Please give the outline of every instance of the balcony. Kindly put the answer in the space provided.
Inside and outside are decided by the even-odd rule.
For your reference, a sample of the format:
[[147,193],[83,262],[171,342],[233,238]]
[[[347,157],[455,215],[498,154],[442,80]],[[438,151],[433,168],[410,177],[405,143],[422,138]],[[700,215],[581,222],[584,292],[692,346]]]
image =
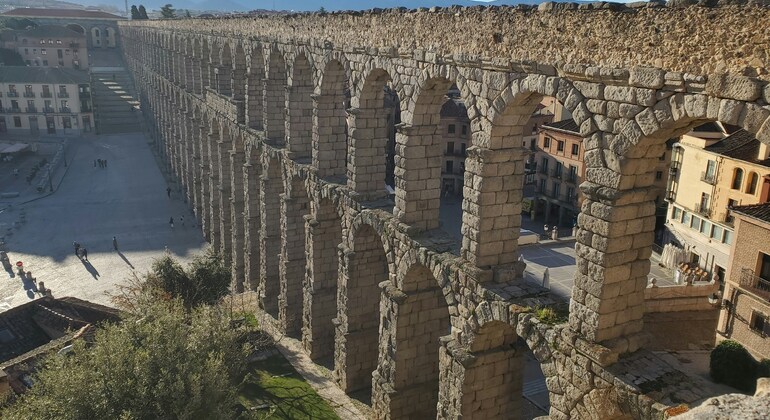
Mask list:
[[669,175],[672,176],[676,176],[678,172],[680,165],[680,163],[676,161],[672,161],[671,164],[671,166],[669,168]]
[[696,203],[694,207],[693,208],[694,212],[702,215],[707,216],[709,215],[709,207],[708,203],[700,202],[701,203]]
[[666,192],[665,200],[669,202],[674,202],[676,198],[676,192],[672,190],[670,190]]
[[740,286],[745,289],[770,301],[770,280],[756,276],[753,270],[745,268],[741,269]]
[[8,92],[7,95],[9,97],[18,97],[18,92],[15,92],[11,91],[13,92]]
[[33,98],[35,97],[35,93],[31,91],[27,91],[22,95],[26,98]]
[[43,110],[44,113],[54,113],[55,111],[53,107],[44,107]]
[[26,113],[36,113],[38,112],[36,107],[26,107],[25,110]]
[[70,113],[72,112],[70,107],[61,107],[60,110],[61,113]]
[[66,92],[62,92],[61,90],[58,94],[58,97],[63,98],[69,98],[69,94]]
[[700,178],[702,182],[705,182],[711,185],[715,185],[716,181],[716,174],[714,173],[709,173],[705,171],[701,173],[701,178]]
[[554,169],[551,176],[554,178],[559,179],[561,179],[563,175],[563,171],[561,170]]
[[44,98],[51,98],[53,93],[44,91],[44,92],[41,93],[41,97]]
[[21,109],[17,107],[11,107],[8,112],[13,113],[21,113]]

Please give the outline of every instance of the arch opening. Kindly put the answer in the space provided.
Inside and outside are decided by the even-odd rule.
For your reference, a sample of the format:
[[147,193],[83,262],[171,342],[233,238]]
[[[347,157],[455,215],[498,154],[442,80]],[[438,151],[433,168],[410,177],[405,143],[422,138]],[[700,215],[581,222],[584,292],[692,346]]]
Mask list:
[[313,77],[310,62],[304,54],[299,54],[295,60],[292,69],[292,75],[287,95],[288,102],[287,119],[288,147],[291,158],[297,160],[308,163],[312,153],[311,149],[313,128]]
[[290,336],[299,337],[303,322],[303,288],[304,284],[307,258],[306,251],[305,218],[309,213],[309,203],[304,181],[299,176],[286,173],[285,185],[290,188],[281,197],[281,218],[280,222],[281,230],[280,278],[279,321],[284,332]]
[[350,97],[349,78],[343,65],[337,60],[331,60],[325,65],[320,85],[320,94],[314,98],[312,155],[313,165],[317,168],[319,177],[341,183],[346,176],[347,164],[348,127],[347,110],[350,106]]

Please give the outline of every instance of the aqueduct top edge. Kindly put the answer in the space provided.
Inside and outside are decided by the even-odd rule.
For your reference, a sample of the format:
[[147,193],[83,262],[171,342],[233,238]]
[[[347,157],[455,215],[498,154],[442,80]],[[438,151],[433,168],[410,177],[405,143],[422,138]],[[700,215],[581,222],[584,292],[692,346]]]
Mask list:
[[563,68],[565,64],[623,68],[642,66],[700,75],[729,73],[770,80],[770,32],[766,31],[770,16],[770,8],[755,6],[725,6],[716,8],[694,7],[682,8],[651,8],[612,10],[559,10],[543,11],[520,8],[484,8],[444,9],[437,11],[373,11],[343,14],[300,14],[226,19],[197,19],[119,22],[123,26],[143,27],[304,44],[350,51],[360,51],[372,54],[409,55],[418,49],[463,61],[489,59],[527,61]]

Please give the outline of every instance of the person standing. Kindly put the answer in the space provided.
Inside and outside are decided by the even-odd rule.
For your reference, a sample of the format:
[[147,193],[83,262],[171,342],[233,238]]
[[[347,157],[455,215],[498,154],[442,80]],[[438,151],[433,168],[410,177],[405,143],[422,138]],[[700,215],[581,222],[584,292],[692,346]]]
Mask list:
[[82,248],[82,252],[83,260],[88,261],[88,255],[87,250],[86,248]]
[[174,229],[174,221],[173,217],[170,217],[169,224],[172,230]]
[[118,251],[118,245],[117,241],[116,236],[113,236],[112,241],[114,250],[117,251]]
[[183,226],[185,226],[184,221],[184,216],[182,216],[184,215],[180,216],[180,220],[181,226],[185,227]]
[[79,257],[79,253],[80,245],[78,242],[74,241],[73,240],[73,244],[75,255]]

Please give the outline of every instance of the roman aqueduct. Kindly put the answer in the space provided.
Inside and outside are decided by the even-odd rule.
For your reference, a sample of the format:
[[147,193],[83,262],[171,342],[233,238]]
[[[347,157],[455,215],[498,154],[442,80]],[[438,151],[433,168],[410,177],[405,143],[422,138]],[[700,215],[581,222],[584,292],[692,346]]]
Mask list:
[[[707,121],[719,120],[742,127],[770,144],[770,48],[770,9],[744,6],[676,8],[598,4],[507,8],[458,8],[285,15],[230,19],[120,22],[125,59],[135,79],[146,120],[163,156],[186,192],[209,242],[230,257],[237,291],[258,291],[263,308],[276,316],[285,332],[299,336],[313,360],[333,359],[334,378],[346,392],[372,388],[372,408],[378,418],[516,418],[521,405],[523,351],[531,349],[545,373],[553,418],[658,418],[669,406],[706,397],[681,374],[646,351],[642,319],[654,224],[654,163],[665,151],[665,141]],[[524,125],[543,96],[553,96],[571,112],[583,135],[588,168],[580,188],[585,197],[578,220],[576,275],[568,322],[557,325],[544,324],[527,309],[544,302],[543,294],[522,282],[518,248],[525,151],[520,140]],[[463,189],[462,240],[457,254],[438,235],[442,147],[437,125],[444,96],[451,85],[458,86],[472,125]],[[395,199],[385,191],[389,113],[400,111],[394,151]],[[399,108],[385,107],[386,89],[397,94]]]

